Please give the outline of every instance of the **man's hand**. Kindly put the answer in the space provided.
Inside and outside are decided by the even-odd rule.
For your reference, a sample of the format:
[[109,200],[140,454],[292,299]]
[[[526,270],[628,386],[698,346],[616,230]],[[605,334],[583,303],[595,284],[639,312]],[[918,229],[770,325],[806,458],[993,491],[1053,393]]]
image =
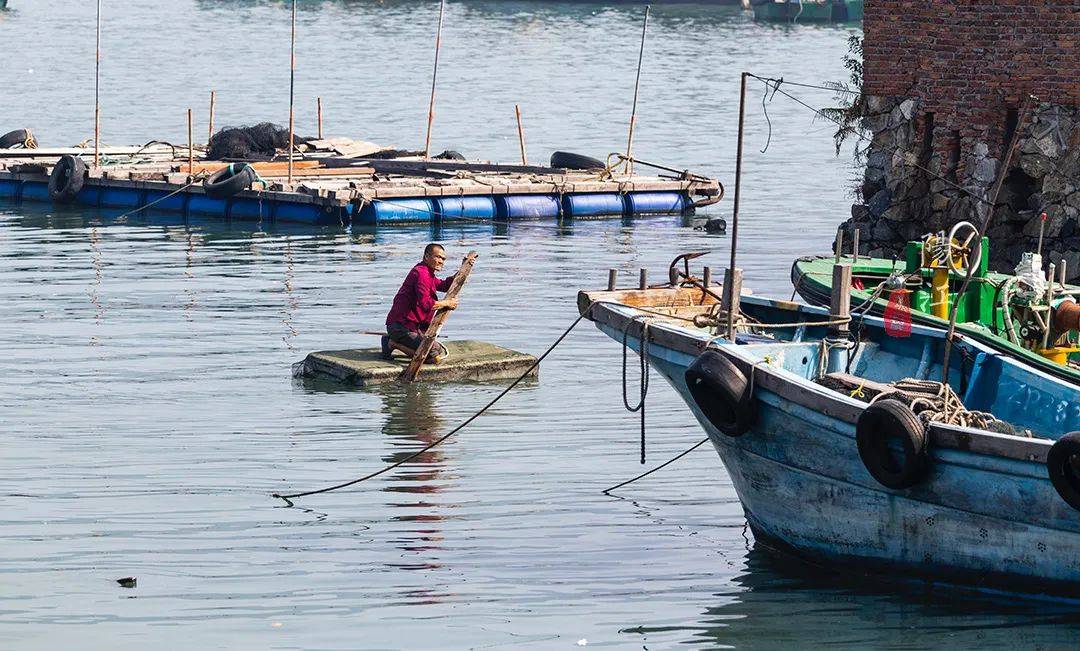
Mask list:
[[458,307],[458,299],[455,297],[436,301],[433,307],[436,310],[444,309],[453,310]]

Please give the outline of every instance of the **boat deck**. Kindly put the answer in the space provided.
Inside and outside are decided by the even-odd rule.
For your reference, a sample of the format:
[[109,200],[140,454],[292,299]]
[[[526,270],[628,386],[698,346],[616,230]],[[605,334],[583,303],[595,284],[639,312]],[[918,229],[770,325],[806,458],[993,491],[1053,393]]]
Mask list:
[[603,170],[582,170],[450,160],[435,160],[409,156],[380,159],[381,146],[346,139],[330,139],[307,142],[305,152],[296,156],[291,184],[286,160],[251,163],[260,181],[227,199],[214,199],[204,193],[200,180],[229,163],[206,160],[197,146],[190,165],[187,148],[157,142],[141,147],[103,147],[100,166],[92,166],[93,152],[90,148],[0,150],[0,200],[51,201],[47,182],[60,156],[73,155],[87,162],[88,172],[85,184],[74,200],[78,204],[119,210],[147,210],[215,216],[225,219],[275,220],[308,223],[368,225],[423,222],[577,218],[685,213],[720,200],[724,192],[718,181],[686,172],[652,176]]

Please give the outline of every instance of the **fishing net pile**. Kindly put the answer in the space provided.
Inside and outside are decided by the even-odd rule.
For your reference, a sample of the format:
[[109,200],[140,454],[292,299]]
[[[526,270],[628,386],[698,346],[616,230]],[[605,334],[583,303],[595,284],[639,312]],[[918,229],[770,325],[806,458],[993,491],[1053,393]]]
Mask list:
[[[271,160],[278,151],[289,149],[289,130],[269,122],[265,122],[250,126],[227,127],[219,131],[212,136],[209,143],[208,158],[214,160],[242,160],[246,161]],[[296,144],[306,143],[308,139],[295,136],[294,140]]]

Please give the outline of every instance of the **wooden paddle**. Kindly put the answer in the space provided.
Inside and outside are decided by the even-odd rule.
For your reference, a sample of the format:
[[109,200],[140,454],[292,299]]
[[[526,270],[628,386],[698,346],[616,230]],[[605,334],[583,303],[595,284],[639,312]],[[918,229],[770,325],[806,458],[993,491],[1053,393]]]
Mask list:
[[[403,372],[401,376],[402,383],[410,383],[414,381],[433,347],[440,329],[453,310],[443,308],[437,311],[427,329],[420,345],[417,349],[409,365]],[[446,293],[445,299],[456,298],[471,272],[478,254],[473,251],[466,256],[460,268],[454,277],[450,287]]]

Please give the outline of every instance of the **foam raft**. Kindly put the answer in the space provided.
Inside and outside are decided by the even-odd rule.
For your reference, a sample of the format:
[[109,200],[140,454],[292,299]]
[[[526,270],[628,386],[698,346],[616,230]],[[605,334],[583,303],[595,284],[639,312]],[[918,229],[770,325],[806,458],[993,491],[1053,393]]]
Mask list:
[[49,178],[60,156],[71,155],[84,159],[88,168],[84,184],[71,203],[123,212],[150,206],[147,210],[233,220],[277,221],[312,224],[373,225],[466,221],[578,218],[692,213],[695,208],[718,202],[723,193],[718,181],[686,172],[665,177],[531,166],[407,158],[390,160],[368,157],[381,151],[376,145],[365,149],[352,140],[334,139],[307,143],[310,150],[296,160],[292,184],[288,180],[284,161],[254,163],[260,182],[225,199],[208,196],[199,182],[192,184],[193,175],[212,173],[228,163],[201,159],[197,150],[193,167],[188,165],[187,148],[156,144],[143,147],[113,147],[102,150],[103,165],[94,167],[92,149],[0,149],[0,200],[51,202]]
[[[448,349],[448,357],[440,364],[425,364],[419,373],[418,381],[484,381],[516,379],[528,370],[528,377],[537,377],[539,368],[536,357],[485,342],[465,340],[440,342]],[[294,375],[298,377],[321,378],[361,386],[390,383],[396,381],[411,360],[396,351],[392,360],[384,360],[379,348],[312,352],[295,368]]]

